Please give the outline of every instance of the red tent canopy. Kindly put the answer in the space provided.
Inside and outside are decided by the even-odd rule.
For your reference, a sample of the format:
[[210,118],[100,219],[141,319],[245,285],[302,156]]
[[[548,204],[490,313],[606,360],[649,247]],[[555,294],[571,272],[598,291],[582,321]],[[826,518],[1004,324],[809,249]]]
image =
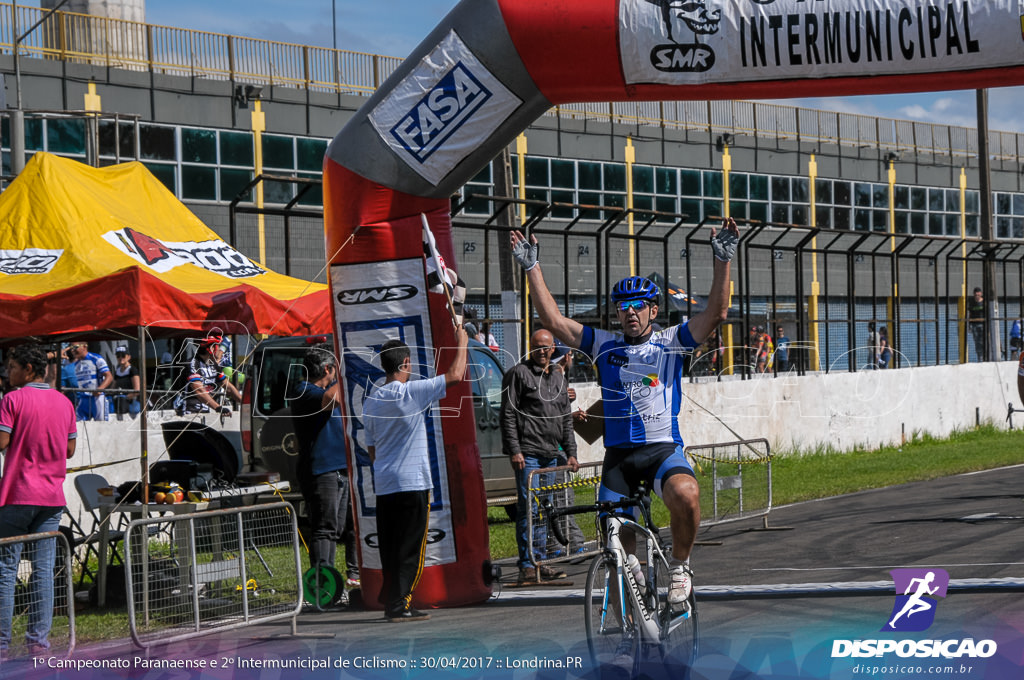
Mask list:
[[249,260],[201,222],[140,163],[130,163],[99,169],[40,152],[0,197],[0,327],[5,338],[64,335],[101,336],[110,333],[134,335],[139,327],[162,335],[206,331],[217,325],[228,333],[299,335],[330,332],[329,297],[326,286],[277,274]]

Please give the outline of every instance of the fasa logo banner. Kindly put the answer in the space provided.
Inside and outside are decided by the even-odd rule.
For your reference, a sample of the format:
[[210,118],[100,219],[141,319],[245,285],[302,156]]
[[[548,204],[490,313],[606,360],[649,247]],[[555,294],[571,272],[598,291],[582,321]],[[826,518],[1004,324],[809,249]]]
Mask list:
[[383,141],[419,175],[436,186],[459,162],[478,149],[480,142],[501,126],[522,102],[487,68],[452,30],[433,50],[411,69],[405,77],[369,114],[369,119]]

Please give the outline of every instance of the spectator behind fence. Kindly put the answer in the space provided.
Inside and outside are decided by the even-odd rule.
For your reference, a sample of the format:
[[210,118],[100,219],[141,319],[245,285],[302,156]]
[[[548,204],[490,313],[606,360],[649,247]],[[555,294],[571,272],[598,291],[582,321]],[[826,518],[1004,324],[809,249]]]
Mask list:
[[1020,355],[1018,366],[1017,381],[1018,395],[1022,403],[1024,403],[1024,351]]
[[761,337],[761,328],[757,326],[752,326],[750,334],[746,338],[746,350],[751,368],[752,372],[758,370],[759,358],[761,355],[761,348],[763,341]]
[[868,358],[867,367],[871,369],[877,369],[879,365],[879,336],[876,330],[875,322],[868,322],[868,334],[866,343],[868,352]]
[[[0,450],[4,451],[3,476],[0,480],[0,538],[58,530],[65,499],[63,492],[67,461],[74,454],[77,434],[75,410],[66,398],[43,381],[47,361],[45,351],[36,346],[26,345],[14,349],[8,354],[7,367],[10,383],[16,389],[0,399]],[[44,653],[49,647],[48,637],[52,623],[54,591],[55,538],[28,544],[27,552],[33,568],[28,584],[28,624],[25,633],[29,654]],[[5,659],[10,649],[18,569],[24,543],[0,545],[0,659]]]
[[756,337],[754,343],[756,358],[755,370],[759,373],[764,373],[768,371],[772,368],[774,355],[774,344],[770,335],[764,326],[759,326],[754,329]]
[[60,388],[68,399],[74,404],[76,398],[74,393],[70,391],[64,391],[70,388],[79,388],[74,362],[74,352],[70,346],[63,346],[61,352]]
[[132,365],[131,360],[132,359],[127,346],[122,345],[115,348],[115,354],[117,361],[117,365],[114,369],[114,387],[123,390],[134,390],[129,393],[119,393],[115,395],[114,400],[115,412],[120,420],[127,414],[134,418],[141,410],[139,399],[140,381],[140,376],[137,368]]
[[107,400],[102,391],[113,383],[114,376],[110,371],[106,360],[98,354],[89,351],[87,344],[83,342],[75,342],[69,348],[79,388],[92,391],[77,393],[77,416],[79,420],[93,420],[106,421],[108,416]]
[[499,352],[501,348],[490,330],[491,324],[489,323],[483,323],[480,332],[477,337],[478,341],[486,345],[494,352]]
[[716,327],[700,346],[694,350],[690,371],[692,376],[716,375],[720,372],[721,357],[724,353],[723,344]]
[[1011,327],[1009,337],[1009,345],[1011,349],[1010,359],[1015,361],[1022,347],[1021,318],[1015,319]]
[[219,412],[223,415],[231,415],[231,406],[219,404],[215,396],[219,396],[218,392],[222,386],[229,397],[236,402],[242,402],[241,395],[237,388],[229,381],[220,364],[222,336],[212,333],[198,341],[198,349],[189,366],[188,382],[182,399],[176,402],[175,408],[183,413],[198,413]]
[[883,369],[887,369],[892,358],[892,351],[888,339],[886,326],[882,326],[879,330],[878,339],[878,368]]
[[468,337],[479,341],[479,331],[476,325],[476,315],[472,308],[464,307],[463,321],[464,327],[467,333]]
[[987,359],[985,351],[986,331],[985,333],[986,310],[982,289],[976,286],[973,291],[973,297],[967,304],[968,322],[972,337],[977,361],[984,361]]
[[790,368],[790,359],[789,352],[791,340],[785,334],[784,327],[778,325],[776,339],[776,362],[778,373],[787,372]]
[[383,344],[380,354],[381,366],[385,373],[385,383],[372,390],[364,403],[363,418],[366,445],[372,462],[377,508],[377,538],[382,576],[382,591],[379,597],[385,608],[385,618],[392,622],[427,620],[430,615],[411,607],[412,597],[423,567],[427,536],[430,490],[432,486],[425,418],[433,403],[443,398],[448,388],[462,382],[466,373],[468,337],[461,325],[456,331],[457,348],[451,364],[445,373],[429,379],[412,380],[411,349],[403,342],[394,339]]

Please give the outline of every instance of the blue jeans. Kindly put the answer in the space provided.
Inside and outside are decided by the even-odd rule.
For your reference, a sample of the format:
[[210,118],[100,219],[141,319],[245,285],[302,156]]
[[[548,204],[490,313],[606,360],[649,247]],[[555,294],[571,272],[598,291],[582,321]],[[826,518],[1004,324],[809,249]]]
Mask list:
[[[54,591],[54,568],[56,556],[55,538],[27,544],[32,571],[29,583],[30,601],[28,626],[26,630],[26,644],[49,648],[47,638],[52,624]],[[0,538],[54,531],[58,531],[62,507],[26,505],[0,506]],[[17,543],[0,546],[0,651],[6,653],[11,641],[12,632],[15,588],[19,562],[24,544]]]
[[[533,567],[530,557],[530,538],[528,528],[528,512],[532,512],[534,527],[533,537],[534,541],[532,550],[536,560],[546,559],[547,529],[546,524],[540,524],[538,517],[539,506],[550,493],[537,495],[537,503],[531,503],[533,495],[527,487],[530,473],[535,470],[556,467],[558,462],[556,457],[543,458],[523,453],[525,467],[521,470],[516,470],[517,496],[517,522],[518,566],[522,568]],[[533,488],[552,486],[554,478],[554,473],[543,473],[533,476]]]

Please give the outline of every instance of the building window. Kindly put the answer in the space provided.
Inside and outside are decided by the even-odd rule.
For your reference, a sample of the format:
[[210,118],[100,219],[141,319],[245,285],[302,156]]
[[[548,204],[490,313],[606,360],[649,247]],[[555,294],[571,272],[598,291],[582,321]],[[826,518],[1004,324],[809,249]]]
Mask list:
[[181,162],[186,163],[194,163],[217,164],[217,135],[216,130],[188,128],[182,128],[182,149]]
[[139,152],[140,158],[145,160],[176,161],[178,156],[176,148],[175,128],[145,124],[139,126]]
[[321,173],[323,167],[325,154],[327,147],[327,141],[313,138],[300,138],[296,138],[297,168],[300,170]]
[[51,153],[76,156],[84,156],[86,151],[85,144],[85,120],[81,118],[53,118],[47,120],[47,148]]
[[283,136],[264,134],[262,136],[263,166],[269,168],[279,168],[291,171],[295,168],[294,138],[289,136]]
[[220,134],[220,163],[224,165],[241,166],[252,168],[254,164],[253,145],[253,137],[251,133],[247,132],[230,131],[222,130]]
[[182,182],[181,197],[184,199],[217,201],[217,173],[215,167],[207,167],[183,164],[181,168]]

